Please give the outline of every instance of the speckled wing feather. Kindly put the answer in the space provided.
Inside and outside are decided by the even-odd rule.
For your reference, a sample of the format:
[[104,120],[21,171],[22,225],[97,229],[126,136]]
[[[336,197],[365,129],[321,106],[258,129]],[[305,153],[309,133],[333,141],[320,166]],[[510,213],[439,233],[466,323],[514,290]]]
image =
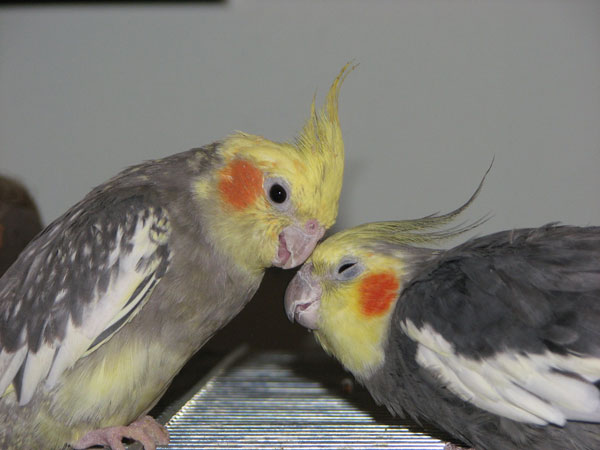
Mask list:
[[106,188],[94,191],[46,229],[28,246],[0,281],[0,396],[12,383],[17,391],[20,404],[27,404],[42,381],[47,389],[55,385],[62,373],[82,357],[98,348],[135,315],[148,299],[155,285],[168,268],[170,256],[168,246],[170,227],[166,211],[151,202],[148,193],[134,192],[121,197],[113,192],[105,196]]
[[564,425],[567,420],[600,422],[600,392],[595,384],[600,378],[600,227],[560,227],[550,226],[499,233],[470,241],[445,253],[411,282],[402,293],[395,312],[392,334],[406,333],[417,345],[416,362],[429,371],[452,392],[462,399],[490,412],[521,422],[542,425],[549,423]]

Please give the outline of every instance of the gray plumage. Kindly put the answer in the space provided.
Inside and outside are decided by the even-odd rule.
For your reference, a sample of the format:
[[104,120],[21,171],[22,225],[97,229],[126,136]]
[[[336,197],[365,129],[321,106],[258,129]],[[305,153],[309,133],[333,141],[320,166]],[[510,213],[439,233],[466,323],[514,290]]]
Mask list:
[[[244,306],[258,287],[262,274],[251,277],[237,270],[226,256],[214,251],[202,227],[202,203],[194,198],[190,182],[208,173],[221,161],[214,145],[133,167],[95,189],[80,202],[46,228],[25,250],[0,281],[0,375],[4,371],[0,395],[13,380],[20,407],[8,395],[0,398],[0,448],[58,448],[82,428],[108,426],[115,416],[128,423],[153,406],[178,370],[197,349]],[[151,244],[147,253],[133,263],[143,279],[122,306],[121,315],[88,339],[85,352],[94,352],[98,359],[80,358],[71,369],[66,363],[49,387],[37,382],[52,371],[69,330],[69,323],[75,330],[93,326],[101,314],[103,295],[118,277],[120,265],[133,250],[133,241],[141,226],[147,226],[145,236]],[[66,394],[77,396],[78,407],[66,401],[57,402],[54,394],[83,374],[91,374],[97,370],[96,363],[130,344],[141,343],[148,353],[154,345],[169,354],[149,356],[148,368],[113,366],[115,382],[130,386],[132,398],[116,399],[114,405],[94,406],[93,397],[100,394],[83,390]],[[32,421],[38,408],[46,408],[56,421],[50,425],[59,440],[53,442],[46,433],[32,428],[24,429],[17,424]],[[43,355],[46,361],[29,386],[23,399],[23,383],[27,375],[27,360],[35,361],[45,346],[53,347],[51,356]],[[164,366],[163,373],[151,374],[152,363]]]
[[[541,367],[554,356],[568,358],[569,368],[551,369],[552,374],[576,380],[598,394],[598,371],[595,377],[584,369],[583,360],[597,367],[600,349],[600,227],[582,228],[550,225],[541,228],[507,231],[472,240],[440,255],[432,261],[424,262],[419,272],[405,284],[392,316],[390,331],[385,344],[385,360],[382,366],[364,382],[376,401],[386,405],[394,414],[432,423],[479,450],[532,449],[567,449],[590,450],[600,448],[600,424],[569,420],[570,410],[563,408],[567,419],[563,427],[550,423],[537,425],[507,418],[475,405],[472,400],[457,394],[451,379],[464,361],[472,361],[485,377],[483,363],[496,362],[499,356],[510,358],[520,355],[525,362],[534,361]],[[410,337],[412,331],[419,339],[424,330],[432,330],[450,344],[455,353],[447,361],[456,366],[441,370],[435,365],[424,367],[428,354],[424,350],[419,356],[420,341]],[[547,402],[540,385],[531,388],[537,398]],[[598,422],[598,411],[590,412],[593,422]],[[442,383],[440,377],[450,376]]]

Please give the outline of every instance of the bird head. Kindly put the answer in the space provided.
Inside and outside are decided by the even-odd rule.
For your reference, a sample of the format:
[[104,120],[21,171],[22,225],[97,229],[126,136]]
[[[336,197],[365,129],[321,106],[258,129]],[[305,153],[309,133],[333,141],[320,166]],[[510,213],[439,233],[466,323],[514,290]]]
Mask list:
[[285,293],[285,307],[288,318],[313,331],[318,341],[326,351],[334,356],[359,379],[366,379],[381,366],[384,359],[385,344],[393,312],[403,289],[424,266],[441,252],[427,247],[472,229],[485,221],[486,217],[472,223],[443,229],[444,225],[448,224],[469,206],[481,189],[481,185],[467,202],[457,209],[444,215],[432,215],[413,220],[368,223],[336,233],[317,246],[311,256],[291,281]]
[[358,377],[367,376],[378,366],[383,357],[382,342],[386,334],[391,314],[407,274],[407,265],[400,249],[370,236],[373,223],[336,233],[318,246],[290,283],[285,293],[285,307],[288,318],[313,331],[317,339],[324,349],[338,359]]
[[199,179],[196,185],[198,196],[216,199],[208,216],[215,236],[234,260],[250,269],[261,270],[272,265],[283,268],[295,267],[305,261],[325,232],[335,222],[342,184],[344,161],[344,148],[337,110],[339,89],[346,76],[354,68],[346,65],[332,84],[322,109],[317,113],[313,99],[310,116],[294,143],[274,142],[262,137],[239,132],[223,140],[218,150],[222,162],[211,180]]

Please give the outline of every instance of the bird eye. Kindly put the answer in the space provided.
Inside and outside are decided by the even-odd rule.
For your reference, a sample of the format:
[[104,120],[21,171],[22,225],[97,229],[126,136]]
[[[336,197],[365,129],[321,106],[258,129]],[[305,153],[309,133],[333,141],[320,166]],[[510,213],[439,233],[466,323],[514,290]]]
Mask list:
[[355,278],[363,272],[364,268],[359,262],[353,259],[348,258],[341,262],[336,271],[334,278],[344,281],[350,280]]
[[284,179],[280,177],[266,177],[264,184],[264,192],[271,204],[273,206],[280,211],[287,211],[291,206],[291,191],[289,183]]
[[284,187],[277,183],[276,183],[271,186],[271,187],[269,191],[269,196],[271,200],[275,203],[279,204],[284,203],[287,198],[287,193]]
[[338,270],[338,274],[340,274],[342,273],[356,264],[357,263],[345,263],[341,265]]

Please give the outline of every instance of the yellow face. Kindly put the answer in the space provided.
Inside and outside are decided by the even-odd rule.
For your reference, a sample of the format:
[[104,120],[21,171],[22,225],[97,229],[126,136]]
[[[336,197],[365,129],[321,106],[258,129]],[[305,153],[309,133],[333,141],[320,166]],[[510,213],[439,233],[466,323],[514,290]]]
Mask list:
[[334,225],[338,210],[338,203],[342,185],[343,167],[343,156],[338,156],[330,160],[317,155],[306,155],[290,144],[276,143],[257,136],[237,135],[226,140],[224,152],[227,163],[220,172],[219,189],[224,207],[239,212],[251,206],[255,213],[262,213],[266,218],[283,219],[285,215],[303,221],[314,218],[327,228]]
[[286,308],[290,317],[303,325],[313,329],[316,337],[325,350],[336,357],[359,378],[369,376],[383,362],[385,338],[389,327],[390,318],[401,289],[404,269],[401,259],[392,254],[379,251],[368,245],[362,245],[354,241],[351,233],[343,232],[331,237],[317,247],[307,262],[292,281],[286,293]]
[[242,263],[260,270],[272,265],[288,268],[301,264],[309,256],[317,242],[334,222],[337,214],[341,183],[336,176],[344,169],[329,166],[317,158],[307,159],[294,147],[288,144],[278,144],[256,136],[238,135],[225,140],[223,147],[224,165],[217,171],[215,179],[210,181],[218,206],[213,215],[216,220],[214,228],[231,254]]

